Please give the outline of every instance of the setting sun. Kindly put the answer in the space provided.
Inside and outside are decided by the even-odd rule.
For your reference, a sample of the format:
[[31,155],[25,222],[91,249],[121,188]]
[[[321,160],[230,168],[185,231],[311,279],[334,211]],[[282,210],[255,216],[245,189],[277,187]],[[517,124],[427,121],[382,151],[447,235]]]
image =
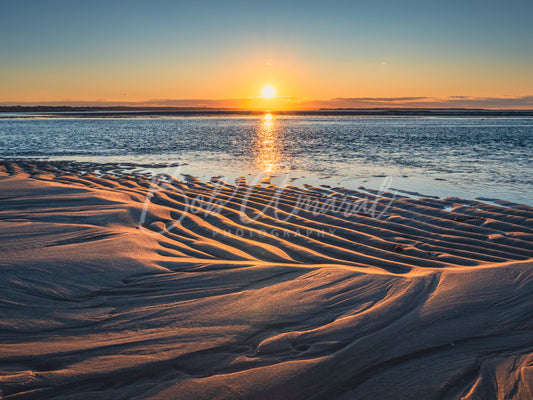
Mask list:
[[267,85],[263,87],[261,91],[263,97],[266,98],[273,98],[275,95],[275,88],[271,85]]

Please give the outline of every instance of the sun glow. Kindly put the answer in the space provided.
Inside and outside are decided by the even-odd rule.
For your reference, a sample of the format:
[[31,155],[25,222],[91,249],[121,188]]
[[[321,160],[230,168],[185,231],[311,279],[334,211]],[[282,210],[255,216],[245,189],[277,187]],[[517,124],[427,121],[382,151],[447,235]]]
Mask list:
[[267,85],[263,87],[261,91],[263,97],[269,99],[269,98],[273,98],[275,95],[275,88],[271,85]]

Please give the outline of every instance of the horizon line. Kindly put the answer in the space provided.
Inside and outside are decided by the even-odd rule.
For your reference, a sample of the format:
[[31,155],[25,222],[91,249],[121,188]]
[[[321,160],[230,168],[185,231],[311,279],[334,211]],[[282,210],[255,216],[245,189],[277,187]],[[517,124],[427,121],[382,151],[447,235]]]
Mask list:
[[26,106],[0,106],[0,112],[37,112],[62,113],[66,116],[71,115],[79,116],[85,113],[100,112],[103,117],[107,111],[113,115],[130,112],[137,113],[177,113],[198,115],[205,114],[212,114],[237,115],[235,114],[259,115],[267,113],[277,115],[312,115],[351,116],[410,116],[414,115],[455,116],[512,116],[533,117],[533,108],[527,109],[509,109],[502,108],[498,109],[476,108],[444,107],[383,107],[361,108],[335,108],[301,109],[282,110],[266,109],[226,108],[204,107],[149,106],[50,106],[46,105]]
[[241,110],[262,110],[269,109],[279,111],[289,110],[296,111],[330,109],[370,109],[397,108],[420,109],[456,109],[533,110],[533,95],[518,96],[486,97],[462,96],[437,97],[421,96],[385,97],[337,97],[325,100],[318,100],[286,96],[280,96],[270,99],[255,97],[224,99],[203,99],[199,98],[183,99],[153,99],[133,101],[99,99],[93,100],[76,100],[68,99],[44,101],[0,101],[0,107],[76,107],[80,108],[99,107],[103,108],[118,107],[143,108],[175,108],[198,109]]

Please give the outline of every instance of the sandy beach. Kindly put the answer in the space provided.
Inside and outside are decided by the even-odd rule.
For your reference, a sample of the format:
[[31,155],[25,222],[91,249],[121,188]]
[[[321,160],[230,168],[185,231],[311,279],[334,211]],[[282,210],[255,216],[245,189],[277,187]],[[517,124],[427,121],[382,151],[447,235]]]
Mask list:
[[533,399],[533,208],[508,202],[410,197],[364,189],[257,185],[249,186],[244,179],[237,182],[203,182],[192,177],[182,181],[167,176],[155,179],[145,174],[117,172],[117,166],[60,162],[0,162],[0,396],[5,399],[488,399]]

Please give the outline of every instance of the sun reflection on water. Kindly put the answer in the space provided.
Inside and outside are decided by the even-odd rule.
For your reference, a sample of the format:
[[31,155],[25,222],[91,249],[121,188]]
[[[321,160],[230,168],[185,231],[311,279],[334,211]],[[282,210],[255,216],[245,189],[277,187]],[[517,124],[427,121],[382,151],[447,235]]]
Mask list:
[[257,134],[258,136],[256,144],[256,154],[255,163],[257,168],[268,174],[272,173],[278,170],[280,162],[280,153],[278,139],[279,141],[275,120],[271,113],[266,113],[262,119]]

